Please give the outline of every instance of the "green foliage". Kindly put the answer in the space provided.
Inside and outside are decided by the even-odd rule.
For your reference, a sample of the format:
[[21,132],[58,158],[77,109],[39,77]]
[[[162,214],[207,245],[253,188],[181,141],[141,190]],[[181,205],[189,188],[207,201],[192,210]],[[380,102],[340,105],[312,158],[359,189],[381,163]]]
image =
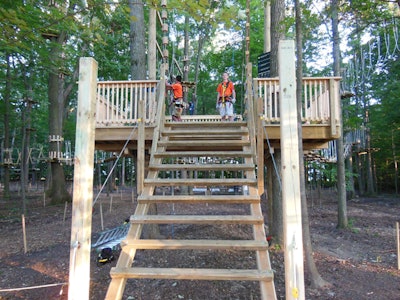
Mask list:
[[[12,78],[10,124],[15,148],[21,148],[22,114],[26,107],[23,101],[28,96],[35,101],[31,117],[35,130],[32,134],[32,143],[46,145],[48,133],[48,70],[62,71],[66,86],[72,83],[72,91],[65,104],[65,116],[64,139],[74,141],[75,136],[76,106],[77,99],[76,84],[73,75],[77,69],[79,56],[93,56],[99,63],[99,80],[127,80],[130,72],[129,49],[129,7],[126,1],[115,3],[102,0],[78,1],[55,1],[57,5],[49,6],[49,1],[18,1],[4,0],[0,9],[0,109],[0,131],[4,129],[4,103],[7,59],[9,58]],[[398,84],[400,79],[399,46],[394,34],[399,30],[394,13],[394,3],[358,0],[350,2],[341,2],[340,13],[341,37],[343,41],[342,65],[345,71],[342,89],[350,90],[356,96],[343,100],[343,119],[345,132],[365,126],[371,130],[371,147],[380,151],[373,153],[379,180],[385,182],[394,182],[394,161],[398,159],[400,118],[398,107],[400,88]],[[184,30],[184,17],[189,16],[190,60],[189,81],[197,80],[197,114],[215,114],[216,87],[224,71],[229,71],[231,80],[236,84],[237,97],[236,112],[244,113],[243,101],[245,80],[245,0],[203,0],[195,1],[169,0],[167,9],[170,40],[169,46],[171,73],[178,73],[177,67],[173,67],[172,58],[176,59],[182,69]],[[304,76],[332,76],[331,57],[330,2],[307,0],[302,4]],[[250,0],[250,61],[253,65],[253,77],[257,77],[257,57],[264,52],[264,0]],[[284,24],[286,37],[294,38],[294,13],[288,3]],[[335,185],[336,170],[333,165],[327,165],[319,171],[326,185]],[[51,61],[51,50],[56,46],[61,48],[60,57]],[[59,43],[56,39],[63,32],[66,36],[64,43]],[[25,78],[34,87],[32,92],[26,90]],[[146,1],[145,14],[154,2]],[[368,124],[364,123],[367,109],[369,113]],[[198,55],[199,59],[198,75],[195,68]],[[158,29],[158,42],[163,33]],[[348,173],[347,177],[356,175]]]

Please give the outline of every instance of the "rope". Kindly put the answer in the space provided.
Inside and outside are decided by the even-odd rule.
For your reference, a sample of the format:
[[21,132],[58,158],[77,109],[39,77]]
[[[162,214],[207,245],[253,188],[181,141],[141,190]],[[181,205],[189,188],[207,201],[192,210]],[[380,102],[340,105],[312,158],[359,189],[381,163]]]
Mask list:
[[63,286],[67,284],[66,282],[63,283],[47,284],[45,285],[35,286],[19,288],[18,288],[0,289],[0,292],[8,292],[17,291],[26,290],[42,288],[49,287],[57,286],[61,285]]
[[[132,129],[132,130],[129,136],[119,154],[116,159],[116,160],[111,169],[105,181],[101,187],[94,201],[93,202],[92,206],[94,206],[103,190],[115,168],[119,160],[127,146],[136,128],[137,130],[138,126],[137,123]],[[142,120],[138,120],[139,123]]]

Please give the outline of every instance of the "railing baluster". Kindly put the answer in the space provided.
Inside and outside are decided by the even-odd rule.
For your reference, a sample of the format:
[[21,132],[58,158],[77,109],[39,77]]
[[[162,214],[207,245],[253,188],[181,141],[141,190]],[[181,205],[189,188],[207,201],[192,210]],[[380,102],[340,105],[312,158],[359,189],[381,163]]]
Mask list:
[[[331,77],[325,78],[303,78],[302,109],[301,113],[302,121],[308,124],[329,124],[331,118],[336,118],[336,116],[331,116],[331,109],[330,98],[334,93],[330,89],[330,83]],[[280,122],[279,103],[279,78],[256,78],[258,85],[258,96],[263,102],[263,114],[266,122]],[[340,78],[334,78],[335,81]]]

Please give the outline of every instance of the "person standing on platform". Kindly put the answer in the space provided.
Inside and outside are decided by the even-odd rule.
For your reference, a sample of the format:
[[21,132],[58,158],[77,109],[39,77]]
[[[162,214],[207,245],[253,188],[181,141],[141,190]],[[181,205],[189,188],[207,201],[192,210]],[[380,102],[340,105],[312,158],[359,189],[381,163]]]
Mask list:
[[234,121],[234,109],[233,105],[236,100],[236,94],[233,82],[229,80],[229,76],[227,72],[224,72],[222,76],[223,80],[217,87],[217,92],[216,107],[219,111],[221,117],[223,121]]
[[173,97],[169,104],[170,108],[172,105],[172,120],[175,121],[182,121],[181,116],[184,108],[183,95],[182,78],[179,74],[177,77],[176,75],[175,83],[171,84],[170,83],[166,81],[166,86],[167,90],[172,90],[173,94]]

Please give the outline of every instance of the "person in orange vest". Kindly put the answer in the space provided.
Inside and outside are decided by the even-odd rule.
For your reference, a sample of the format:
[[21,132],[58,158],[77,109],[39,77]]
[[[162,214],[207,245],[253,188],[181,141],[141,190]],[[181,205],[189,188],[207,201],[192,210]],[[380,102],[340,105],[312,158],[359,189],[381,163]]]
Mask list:
[[223,80],[217,87],[217,92],[216,107],[219,111],[221,117],[223,121],[228,121],[226,120],[233,121],[234,119],[234,110],[233,105],[236,100],[236,94],[233,82],[229,80],[229,76],[227,72],[224,72],[222,76]]
[[182,78],[179,74],[175,79],[175,83],[171,84],[167,81],[166,82],[166,86],[167,90],[172,90],[173,93],[173,97],[169,104],[169,107],[173,105],[172,110],[172,120],[175,121],[182,121],[181,116],[185,107],[183,100]]

